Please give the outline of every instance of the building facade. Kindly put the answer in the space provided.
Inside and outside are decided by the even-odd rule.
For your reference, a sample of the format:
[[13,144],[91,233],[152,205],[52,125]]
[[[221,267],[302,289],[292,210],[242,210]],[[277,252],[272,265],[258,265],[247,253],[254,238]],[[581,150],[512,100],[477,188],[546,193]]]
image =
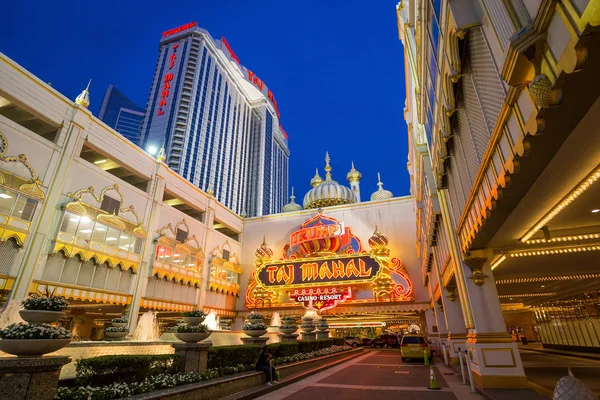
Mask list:
[[121,134],[130,141],[137,144],[140,140],[142,125],[144,118],[144,110],[110,84],[105,93],[98,117],[100,120]]
[[438,336],[455,358],[457,349],[469,352],[474,382],[483,387],[524,387],[528,386],[515,340],[519,337],[513,323],[530,327],[528,337],[549,346],[571,345],[598,352],[597,322],[592,321],[598,313],[590,306],[597,297],[596,269],[591,266],[598,265],[598,205],[591,198],[599,189],[592,184],[600,177],[597,112],[600,81],[593,75],[598,66],[598,28],[600,17],[597,1],[507,1],[483,0],[472,2],[427,0],[422,2],[402,0],[397,6],[399,36],[404,45],[407,94],[405,114],[410,140],[409,168],[416,211],[416,234],[424,281],[431,297],[431,311],[426,312],[431,336]]
[[212,192],[218,200],[237,213],[251,216],[264,215],[279,212],[287,199],[289,151],[287,145],[287,135],[281,126],[278,106],[273,94],[258,76],[243,66],[225,39],[217,40],[194,22],[163,33],[159,46],[159,55],[147,106],[140,144],[144,149],[165,147],[166,163],[173,170],[203,190]]

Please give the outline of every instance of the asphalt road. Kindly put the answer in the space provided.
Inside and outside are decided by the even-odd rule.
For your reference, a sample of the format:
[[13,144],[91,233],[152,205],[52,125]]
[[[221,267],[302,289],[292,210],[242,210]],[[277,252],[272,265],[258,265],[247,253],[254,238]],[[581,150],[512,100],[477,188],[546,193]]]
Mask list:
[[547,354],[525,350],[521,350],[520,352],[526,374],[529,381],[551,392],[560,378],[567,375],[569,366],[576,378],[584,382],[596,395],[600,395],[600,361],[591,360],[559,355]]

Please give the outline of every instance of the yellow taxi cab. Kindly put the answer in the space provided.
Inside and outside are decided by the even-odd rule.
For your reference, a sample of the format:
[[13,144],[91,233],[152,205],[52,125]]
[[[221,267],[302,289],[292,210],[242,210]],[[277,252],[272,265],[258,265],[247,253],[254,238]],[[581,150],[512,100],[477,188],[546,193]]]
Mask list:
[[432,353],[426,340],[422,335],[414,334],[405,334],[402,339],[400,346],[400,350],[402,361],[405,361],[409,359],[417,359],[424,360],[424,355],[425,353],[431,362],[432,357]]

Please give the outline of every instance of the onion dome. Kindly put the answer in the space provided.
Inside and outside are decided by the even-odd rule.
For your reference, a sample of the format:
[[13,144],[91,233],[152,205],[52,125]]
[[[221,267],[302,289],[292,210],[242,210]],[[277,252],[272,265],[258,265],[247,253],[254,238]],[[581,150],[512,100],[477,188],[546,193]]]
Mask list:
[[386,273],[382,273],[372,282],[372,286],[378,297],[385,294],[389,295],[393,292],[395,284],[392,278]]
[[296,203],[295,202],[294,188],[292,186],[292,193],[290,197],[290,203],[287,204],[282,207],[282,211],[283,213],[290,212],[299,211],[303,210],[303,208],[300,204]]
[[379,231],[377,225],[376,228],[373,234],[368,240],[369,246],[372,247],[387,246],[389,241],[388,240],[387,236],[382,233]]
[[387,190],[383,189],[383,183],[382,183],[380,178],[380,174],[378,172],[378,184],[379,188],[377,191],[372,194],[370,200],[372,201],[377,200],[381,200],[393,198],[393,193]]
[[89,91],[89,87],[91,83],[91,78],[87,86],[77,97],[75,101],[75,103],[82,106],[86,108],[88,108],[90,103]]
[[354,164],[352,161],[352,167],[350,171],[348,173],[346,178],[350,183],[354,182],[358,182],[361,180],[362,176],[362,174],[358,171],[355,169]]
[[326,157],[326,165],[325,169],[326,173],[326,180],[317,186],[315,186],[304,196],[304,209],[310,209],[347,204],[356,203],[356,197],[350,188],[342,185],[332,179],[331,171],[332,169],[329,164],[330,158],[327,152]]
[[389,242],[388,237],[379,231],[377,225],[373,235],[369,238],[368,242],[371,249],[371,253],[380,256],[389,256],[390,252],[388,245]]
[[255,255],[258,258],[270,258],[273,256],[273,252],[266,243],[265,237],[264,239],[263,237],[263,242],[260,247],[256,250]]
[[310,183],[313,188],[319,186],[323,181],[318,172],[318,168],[317,167],[315,176],[311,179]]

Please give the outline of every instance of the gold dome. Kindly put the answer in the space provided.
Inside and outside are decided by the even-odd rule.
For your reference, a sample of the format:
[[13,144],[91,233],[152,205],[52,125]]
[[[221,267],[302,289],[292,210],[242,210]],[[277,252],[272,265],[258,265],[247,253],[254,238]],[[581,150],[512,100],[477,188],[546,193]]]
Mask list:
[[318,172],[318,168],[317,167],[315,176],[311,179],[310,183],[313,188],[319,186],[323,181]]
[[82,106],[86,108],[88,108],[90,103],[89,91],[89,87],[91,83],[91,78],[87,86],[77,97],[75,101],[75,103]]
[[266,238],[263,238],[263,242],[260,247],[256,250],[255,254],[256,258],[269,258],[269,259],[273,256],[273,252],[270,248],[266,243]]
[[292,193],[290,197],[290,203],[287,204],[282,207],[282,213],[298,211],[303,210],[303,208],[300,204],[296,203],[295,202],[294,188],[292,186]]
[[383,183],[382,183],[380,178],[380,174],[378,172],[378,183],[379,189],[375,192],[372,194],[370,199],[371,201],[389,199],[394,197],[392,192],[387,190],[383,189]]
[[[356,197],[350,188],[342,185],[332,179],[331,172],[331,167],[329,164],[330,159],[327,152],[325,160],[326,160],[326,177],[325,181],[315,186],[305,195],[303,204],[305,209],[310,209],[347,204],[351,204],[356,202]],[[311,182],[312,185],[316,177]]]
[[348,173],[346,178],[350,183],[354,182],[358,182],[361,180],[362,176],[362,174],[358,171],[355,169],[354,164],[352,161],[352,167],[350,171]]

